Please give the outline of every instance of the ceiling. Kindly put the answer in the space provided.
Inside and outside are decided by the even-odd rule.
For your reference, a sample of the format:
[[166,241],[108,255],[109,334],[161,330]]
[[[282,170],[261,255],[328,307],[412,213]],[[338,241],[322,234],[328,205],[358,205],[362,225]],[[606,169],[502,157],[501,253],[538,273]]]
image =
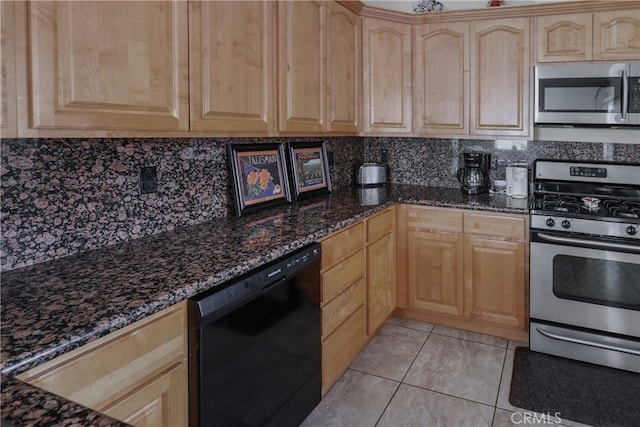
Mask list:
[[[362,0],[366,5],[404,12],[408,13],[412,13],[413,6],[418,3],[418,0]],[[467,9],[487,8],[488,0],[439,0],[444,6],[444,11]],[[554,2],[567,1],[566,0],[503,0],[503,6],[527,5]]]

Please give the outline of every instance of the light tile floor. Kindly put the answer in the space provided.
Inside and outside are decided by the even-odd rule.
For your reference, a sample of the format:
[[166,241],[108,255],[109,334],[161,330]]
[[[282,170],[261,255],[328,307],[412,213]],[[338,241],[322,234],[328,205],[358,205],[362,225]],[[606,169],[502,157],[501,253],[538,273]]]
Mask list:
[[[395,317],[390,319],[380,332],[353,362],[350,367],[303,423],[304,427],[409,427],[508,426],[555,425],[583,427],[585,425],[563,419],[559,424],[552,415],[538,414],[512,406],[508,401],[515,347],[523,344],[496,337]],[[541,422],[532,424],[535,415]]]

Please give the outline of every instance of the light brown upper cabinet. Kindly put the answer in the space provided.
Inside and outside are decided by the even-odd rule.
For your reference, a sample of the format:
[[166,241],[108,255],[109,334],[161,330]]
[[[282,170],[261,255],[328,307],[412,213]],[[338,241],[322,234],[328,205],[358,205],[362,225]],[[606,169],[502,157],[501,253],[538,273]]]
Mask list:
[[640,60],[640,9],[633,9],[624,11],[566,14],[540,17],[536,18],[536,28],[537,62],[556,62],[602,60]]
[[361,70],[360,63],[360,31],[359,16],[334,2],[326,2],[327,12],[326,16],[327,40],[327,78],[328,88],[327,111],[327,132],[357,134],[358,128],[361,102],[360,93]]
[[248,1],[236,2],[204,1],[189,2],[189,44],[190,118],[191,130],[202,131],[256,133],[263,135],[272,134],[275,126],[275,10],[275,2]]
[[593,60],[640,60],[640,8],[630,10],[624,11],[598,12],[593,14]]
[[589,13],[581,13],[577,14],[557,15],[540,17],[536,18],[536,34],[537,56],[538,62],[568,61],[586,61],[592,59],[592,28],[593,14]]
[[51,129],[164,130],[188,130],[188,74],[187,2],[57,1],[24,3],[27,23],[25,49],[28,54],[26,62],[29,112],[29,127],[37,131]]
[[0,40],[1,40],[0,69],[0,138],[13,138],[17,137],[17,127],[16,104],[17,100],[15,88],[15,39],[14,2],[4,1],[0,3],[0,15],[1,29]]
[[531,132],[529,81],[531,75],[529,18],[513,18],[512,19],[484,20],[471,22],[471,48],[470,84],[471,96],[470,114],[471,120],[470,133],[474,135],[513,136],[529,136]]
[[529,20],[525,18],[482,20],[469,22],[418,25],[415,30],[414,81],[414,134],[429,136],[502,136],[525,137],[531,135],[531,122],[529,114],[529,87],[530,71],[529,44]]
[[278,76],[279,88],[278,111],[278,131],[283,132],[323,132],[326,122],[325,106],[326,99],[325,88],[326,84],[325,61],[325,9],[322,1],[278,2]]
[[357,132],[359,72],[358,62],[359,52],[359,29],[357,16],[343,7],[333,2],[316,1],[288,1],[278,3],[278,132],[283,133],[322,133],[327,132],[353,134]]
[[415,27],[414,86],[414,131],[418,134],[469,134],[469,23],[447,23],[445,24],[425,24]]
[[410,134],[412,130],[412,46],[411,25],[372,18],[363,18],[363,134]]

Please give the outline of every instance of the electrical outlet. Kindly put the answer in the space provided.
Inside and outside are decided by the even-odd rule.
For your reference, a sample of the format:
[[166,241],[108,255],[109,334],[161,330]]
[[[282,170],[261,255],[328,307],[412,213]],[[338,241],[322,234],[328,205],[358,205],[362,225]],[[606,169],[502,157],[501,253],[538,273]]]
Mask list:
[[143,194],[154,193],[157,191],[157,173],[155,165],[150,167],[141,167],[139,171],[139,180],[138,184],[139,194]]
[[387,163],[388,161],[388,152],[386,149],[382,149],[381,152],[381,163]]

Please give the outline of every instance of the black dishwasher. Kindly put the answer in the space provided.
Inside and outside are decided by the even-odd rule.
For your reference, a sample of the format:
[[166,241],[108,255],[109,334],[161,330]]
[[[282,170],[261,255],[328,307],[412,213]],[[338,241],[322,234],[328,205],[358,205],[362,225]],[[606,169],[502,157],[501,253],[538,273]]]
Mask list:
[[190,413],[192,425],[209,426],[298,426],[321,400],[320,266],[321,246],[315,243],[189,300],[190,344]]

